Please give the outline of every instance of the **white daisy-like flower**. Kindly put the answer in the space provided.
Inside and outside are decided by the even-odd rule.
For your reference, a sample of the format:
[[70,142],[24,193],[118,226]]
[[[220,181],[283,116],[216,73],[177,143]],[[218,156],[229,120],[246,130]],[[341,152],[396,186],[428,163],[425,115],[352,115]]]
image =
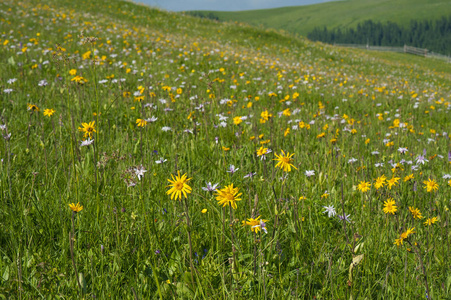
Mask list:
[[134,169],[135,173],[135,174],[138,178],[140,181],[142,176],[143,177],[145,172],[147,172],[147,170],[145,170],[145,169],[142,165]]
[[81,142],[80,147],[88,146],[92,144],[94,141],[94,139],[91,140],[88,136],[88,139]]
[[153,122],[157,121],[158,118],[153,116],[150,118],[144,120],[149,123],[153,123]]
[[335,209],[333,205],[329,205],[331,206],[324,206],[322,207],[326,210],[324,211],[323,212],[323,213],[327,213],[329,218],[335,216],[336,214],[336,213]]
[[212,186],[211,182],[207,182],[207,186],[206,187],[202,187],[202,190],[206,191],[211,192],[215,191],[218,187],[219,183],[213,184]]
[[48,85],[47,79],[46,81],[45,79],[40,81],[39,80],[38,86],[44,86],[44,87]]
[[348,160],[348,163],[353,163],[357,161],[357,159],[353,158],[352,158]]
[[313,170],[307,170],[306,169],[305,174],[307,177],[314,176],[315,175],[315,171]]
[[165,159],[162,157],[160,157],[160,159],[156,161],[155,162],[155,163],[160,164],[162,164],[168,160],[166,159]]

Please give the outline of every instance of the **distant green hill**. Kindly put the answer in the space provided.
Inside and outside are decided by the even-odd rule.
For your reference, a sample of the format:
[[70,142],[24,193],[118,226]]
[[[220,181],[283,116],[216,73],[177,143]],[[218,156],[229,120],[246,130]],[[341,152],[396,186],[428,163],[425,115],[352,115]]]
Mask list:
[[451,2],[446,0],[345,0],[304,6],[285,7],[273,9],[255,10],[235,12],[203,11],[189,12],[191,14],[195,14],[223,21],[236,21],[269,28],[281,29],[306,36],[310,32],[316,27],[326,27],[329,29],[340,28],[351,28],[356,27],[358,23],[370,19],[374,21],[386,22],[390,21],[395,22],[400,25],[408,25],[411,20],[435,20],[445,16],[451,15]]

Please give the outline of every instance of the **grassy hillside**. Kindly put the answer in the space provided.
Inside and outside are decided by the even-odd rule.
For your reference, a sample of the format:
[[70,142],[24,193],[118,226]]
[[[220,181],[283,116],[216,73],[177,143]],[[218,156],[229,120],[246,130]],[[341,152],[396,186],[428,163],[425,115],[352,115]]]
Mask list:
[[451,65],[408,55],[340,49],[268,30],[184,16],[116,0],[20,0],[0,1],[0,278],[0,299],[411,299],[444,299],[451,293],[450,246],[451,139]]
[[331,2],[312,5],[259,10],[255,10],[235,12],[205,11],[201,13],[215,15],[219,20],[226,21],[235,21],[247,23],[258,26],[260,25],[266,28],[271,28],[280,29],[306,36],[310,32],[316,27],[326,27],[330,28],[343,27],[355,27],[358,23],[369,19],[382,22],[391,21],[402,25],[407,24],[413,19],[422,20],[434,20],[451,14],[451,6],[448,0],[433,0],[429,1],[417,0],[345,0],[341,1]]

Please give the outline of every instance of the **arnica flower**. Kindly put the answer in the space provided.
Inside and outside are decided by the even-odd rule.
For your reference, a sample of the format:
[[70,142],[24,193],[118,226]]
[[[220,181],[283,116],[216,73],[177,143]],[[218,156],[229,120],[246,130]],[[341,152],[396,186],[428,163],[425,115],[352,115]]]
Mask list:
[[407,239],[411,234],[415,233],[414,228],[415,230],[414,226],[413,228],[409,228],[404,232],[401,234],[400,238],[405,239]]
[[277,158],[273,160],[277,160],[278,162],[275,167],[279,167],[284,170],[282,171],[289,172],[290,172],[292,167],[297,170],[297,168],[292,164],[293,160],[291,157],[295,154],[293,153],[290,155],[288,151],[286,155],[283,150],[281,150],[282,154],[280,155],[279,155],[275,153],[275,155]]
[[405,177],[404,177],[403,181],[406,182],[412,180],[414,177],[413,173],[409,175]]
[[28,110],[32,112],[38,112],[40,110],[36,105],[32,104],[28,104],[27,107]]
[[147,125],[147,121],[143,119],[137,119],[136,122],[137,126],[140,127],[145,127]]
[[385,175],[383,175],[381,176],[376,179],[375,180],[374,186],[376,189],[377,190],[385,185],[386,183],[385,184],[386,179]]
[[77,83],[81,85],[85,84],[88,80],[81,76],[75,76],[75,77],[71,79],[71,81],[75,81]]
[[438,185],[435,181],[435,180],[429,178],[427,181],[423,181],[423,183],[425,184],[424,188],[428,191],[427,192],[437,191],[439,186]]
[[423,217],[419,209],[418,208],[410,207],[409,206],[409,211],[410,211],[414,219],[422,219]]
[[45,117],[46,116],[51,117],[55,112],[55,110],[53,109],[45,109],[43,113]]
[[247,225],[251,226],[251,231],[257,233],[261,230],[262,226],[261,227],[261,223],[265,224],[268,220],[260,220],[260,216],[258,216],[258,217],[254,219],[252,218],[247,219],[247,221],[242,221],[243,226]]
[[363,181],[361,181],[359,185],[358,183],[358,187],[357,187],[359,191],[363,192],[367,192],[370,188],[371,187],[371,183]]
[[242,193],[238,193],[240,188],[236,187],[234,189],[233,184],[230,184],[230,185],[223,188],[224,189],[217,190],[216,199],[218,202],[218,204],[223,206],[224,207],[230,205],[233,209],[237,209],[236,201],[240,201],[242,199],[238,197],[242,195]]
[[83,206],[79,204],[79,202],[77,202],[77,204],[72,203],[70,204],[69,205],[70,209],[75,213],[77,213],[81,211],[82,209],[83,211]]
[[178,171],[178,175],[174,177],[171,173],[172,181],[171,179],[167,179],[171,184],[166,187],[171,187],[166,193],[166,194],[171,195],[171,199],[177,200],[178,199],[182,200],[182,193],[185,198],[187,198],[187,194],[190,194],[192,190],[190,186],[186,183],[192,178],[187,178],[186,173],[182,176],[180,176],[180,171]]
[[436,217],[431,218],[426,219],[425,223],[424,221],[424,225],[429,226],[430,226],[439,220],[438,219],[437,217]]
[[238,124],[242,123],[243,120],[242,119],[240,116],[235,117],[233,119],[233,123],[236,125],[240,125]]
[[266,110],[262,112],[260,116],[261,116],[260,123],[264,123],[269,120],[270,117],[272,117],[272,114],[271,114]]
[[384,207],[383,209],[384,213],[389,214],[387,213],[395,214],[395,213],[397,210],[397,206],[395,206],[395,200],[391,198],[390,198],[384,202]]
[[91,138],[96,131],[95,128],[95,121],[93,121],[89,123],[82,123],[82,126],[84,127],[80,127],[78,128],[80,132],[84,132],[84,138],[88,137]]
[[386,182],[388,182],[388,186],[390,190],[392,187],[392,186],[396,186],[396,185],[400,179],[399,177],[393,177]]
[[265,146],[261,146],[257,151],[257,155],[258,157],[263,156],[267,153],[268,149],[268,148],[263,147]]
[[407,239],[411,234],[415,233],[414,228],[415,230],[414,226],[413,228],[408,228],[406,232],[404,232],[400,235],[399,239],[395,239],[395,240],[394,244],[398,246],[403,245],[403,240]]

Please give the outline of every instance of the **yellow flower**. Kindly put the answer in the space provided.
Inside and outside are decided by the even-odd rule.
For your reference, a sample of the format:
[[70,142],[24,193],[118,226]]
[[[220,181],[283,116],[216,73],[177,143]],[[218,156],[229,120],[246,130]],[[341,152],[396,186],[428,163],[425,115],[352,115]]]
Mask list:
[[137,126],[140,127],[145,127],[147,125],[147,121],[143,119],[137,119],[136,122]]
[[75,76],[75,77],[70,80],[73,81],[74,81],[79,84],[82,85],[88,81],[88,80],[81,76]]
[[85,52],[82,56],[83,60],[89,59],[91,56],[91,51],[89,51]]
[[33,112],[37,111],[36,112],[40,110],[36,105],[32,104],[28,104],[27,107],[28,110]]
[[[448,182],[448,185],[451,186],[451,178]],[[450,163],[451,163],[451,162],[450,161]]]
[[82,209],[83,211],[83,206],[79,204],[79,202],[77,202],[77,204],[72,203],[70,204],[69,205],[70,209],[74,212],[77,213],[81,211]]
[[71,69],[69,72],[69,74],[73,76],[76,75],[77,71],[76,69]]
[[233,119],[233,123],[236,125],[240,125],[238,124],[242,123],[242,120],[240,116],[235,117]]
[[401,236],[402,237],[405,239],[409,237],[409,235],[413,234],[414,232],[415,234],[414,228],[415,230],[414,226],[413,228],[408,228],[406,232],[402,233]]
[[414,219],[421,219],[424,217],[421,214],[421,213],[418,208],[410,207],[409,206],[409,211],[410,211]]
[[329,194],[327,191],[320,196],[322,198],[326,198],[330,195]]
[[82,126],[84,127],[78,127],[79,131],[84,132],[84,137],[92,137],[94,132],[96,132],[95,127],[95,121],[93,121],[89,123],[82,123]]
[[371,186],[371,183],[363,181],[362,180],[358,186],[358,190],[362,192],[365,192],[369,190]]
[[394,214],[397,210],[397,206],[394,205],[396,204],[394,200],[395,199],[390,198],[384,202],[384,207],[383,209],[384,213],[388,214],[389,213]]
[[249,221],[242,221],[243,225],[243,226],[247,225],[251,226],[251,231],[257,233],[261,230],[261,222],[265,223],[266,222],[269,220],[260,220],[260,216],[258,216],[258,217],[254,219],[252,218],[246,219]]
[[394,244],[398,246],[403,245],[403,239],[401,238],[397,239],[396,238]]
[[171,184],[166,187],[171,187],[166,193],[166,194],[171,195],[171,199],[177,200],[178,199],[182,200],[182,193],[185,198],[187,198],[187,194],[190,194],[192,190],[190,186],[187,183],[191,178],[188,179],[186,175],[180,176],[180,171],[178,171],[178,175],[174,176],[175,175],[171,174],[172,180],[171,179],[167,179]]
[[424,223],[424,225],[429,226],[433,224],[438,221],[437,217],[432,217],[434,218],[428,218]]
[[286,108],[288,109],[283,110],[282,114],[285,116],[290,116],[291,115],[290,108]]
[[286,137],[290,132],[290,128],[287,128],[284,132],[284,137]]
[[237,209],[236,201],[240,201],[241,199],[242,198],[237,198],[242,195],[242,193],[238,193],[240,188],[236,187],[234,189],[233,184],[230,184],[230,185],[223,188],[224,189],[217,190],[216,199],[217,200],[219,205],[223,205],[223,207],[230,205],[233,209]]
[[53,109],[44,109],[44,113],[43,111],[44,116],[46,116],[51,117],[55,112],[55,110]]
[[297,170],[297,168],[292,164],[293,160],[291,157],[295,154],[293,153],[290,155],[288,151],[286,155],[282,149],[282,154],[280,155],[279,156],[276,152],[275,155],[277,158],[273,160],[277,160],[278,162],[275,167],[279,167],[284,170],[282,171],[289,172],[290,172],[292,167]]
[[437,191],[439,186],[438,185],[432,178],[432,181],[429,177],[428,181],[424,181],[422,182],[426,185],[424,187],[427,191],[428,192]]
[[207,209],[202,209],[201,213],[205,214],[207,211]]
[[374,186],[377,190],[385,185],[386,183],[385,184],[386,179],[385,175],[383,175],[381,176],[376,179],[375,180]]
[[414,178],[414,177],[413,173],[409,175],[404,178],[403,181],[405,182],[409,181]]
[[392,187],[392,186],[396,186],[396,185],[400,179],[399,177],[393,177],[389,180],[388,181],[388,185],[390,190]]
[[264,146],[261,146],[257,151],[257,156],[259,157],[266,154],[268,149],[269,148],[265,148]]

